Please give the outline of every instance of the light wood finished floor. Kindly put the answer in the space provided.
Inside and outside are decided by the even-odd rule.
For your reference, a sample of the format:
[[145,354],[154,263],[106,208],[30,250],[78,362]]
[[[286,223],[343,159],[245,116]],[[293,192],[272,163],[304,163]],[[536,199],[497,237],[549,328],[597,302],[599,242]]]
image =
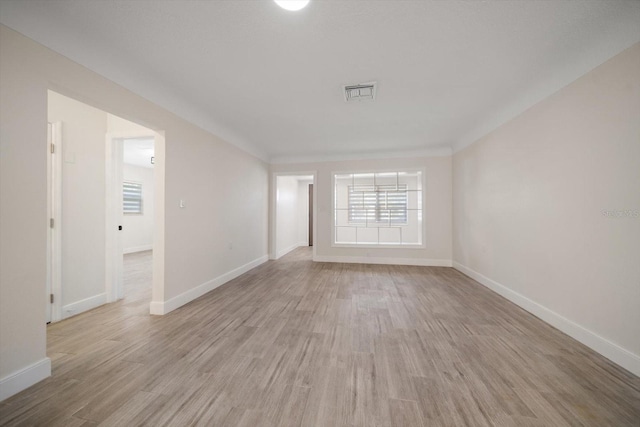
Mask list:
[[127,258],[129,288],[125,299],[48,327],[48,355],[54,360],[52,377],[0,404],[0,425],[92,426],[101,425],[311,426],[638,426],[640,422],[640,380],[451,268],[438,268],[311,263],[309,249],[300,248],[276,262],[271,261],[164,317],[149,317],[149,253]]

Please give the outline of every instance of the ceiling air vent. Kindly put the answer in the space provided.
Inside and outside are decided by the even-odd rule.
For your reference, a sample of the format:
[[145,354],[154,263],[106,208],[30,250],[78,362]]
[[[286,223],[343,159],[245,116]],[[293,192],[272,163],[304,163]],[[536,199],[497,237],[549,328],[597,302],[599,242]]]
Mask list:
[[351,85],[344,86],[344,94],[346,102],[365,101],[374,101],[376,94],[376,85],[375,81],[370,83],[365,83],[361,84]]

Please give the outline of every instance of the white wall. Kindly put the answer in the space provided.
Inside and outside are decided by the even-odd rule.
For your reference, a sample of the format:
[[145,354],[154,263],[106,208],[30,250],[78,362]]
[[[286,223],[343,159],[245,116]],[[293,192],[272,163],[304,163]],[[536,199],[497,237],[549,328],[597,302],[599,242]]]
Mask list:
[[[318,171],[315,184],[317,196],[317,236],[313,239],[316,252],[315,259],[319,261],[383,263],[450,266],[452,258],[452,199],[452,156],[428,157],[354,160],[297,164],[275,164],[271,166],[272,172]],[[425,199],[424,222],[426,240],[424,248],[357,248],[333,247],[331,243],[332,203],[332,172],[391,170],[425,168],[425,186],[423,195]]]
[[299,185],[296,176],[278,176],[276,179],[277,192],[276,207],[276,259],[298,247],[300,242],[299,235]]
[[[636,44],[454,156],[454,259],[458,268],[638,375],[640,369],[640,44]],[[628,211],[620,216],[607,214],[612,211]]]
[[153,136],[149,131],[149,129],[136,123],[130,121],[114,115],[107,113],[107,128],[110,133],[120,136],[128,134],[130,135],[133,134],[137,136]]
[[122,231],[123,253],[130,253],[153,249],[154,203],[154,172],[153,168],[141,167],[128,164],[123,164],[123,180],[142,184],[143,210],[141,214],[127,214],[123,215],[123,229]]
[[106,302],[105,285],[105,137],[107,130],[107,113],[51,91],[49,91],[48,104],[48,121],[53,122],[61,122],[62,146],[62,194],[61,207],[63,214],[61,219],[62,271],[62,311],[63,319]]
[[[50,362],[46,355],[45,306],[46,302],[47,182],[46,172],[47,128],[47,90],[50,89],[165,134],[165,164],[164,289],[154,294],[153,309],[164,314],[267,259],[268,171],[267,164],[169,112],[4,26],[0,26],[0,236],[0,385],[0,400],[47,376],[50,371]],[[178,207],[181,199],[186,201],[186,208]]]

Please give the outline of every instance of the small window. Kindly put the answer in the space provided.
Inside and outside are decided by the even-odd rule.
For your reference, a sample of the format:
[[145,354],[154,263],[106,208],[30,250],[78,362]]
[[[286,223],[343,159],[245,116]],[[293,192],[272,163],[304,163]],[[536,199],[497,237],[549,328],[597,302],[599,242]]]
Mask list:
[[129,182],[125,181],[123,184],[123,214],[143,214],[142,188],[142,183]]

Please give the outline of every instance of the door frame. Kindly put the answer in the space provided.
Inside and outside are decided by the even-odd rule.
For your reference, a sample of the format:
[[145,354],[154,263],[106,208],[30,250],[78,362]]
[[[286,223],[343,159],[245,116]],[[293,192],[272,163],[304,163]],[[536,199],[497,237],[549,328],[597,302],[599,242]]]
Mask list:
[[315,183],[310,183],[308,191],[309,195],[308,202],[308,238],[307,240],[308,246],[314,246],[314,240],[315,238],[313,226],[313,222],[315,217],[314,212],[314,206],[315,208],[314,200],[314,196],[313,198],[314,193]]
[[[296,171],[292,172],[272,172],[270,190],[269,216],[270,220],[269,229],[269,259],[274,260],[278,259],[277,254],[277,178],[280,176],[312,176],[313,192],[313,235],[315,240],[317,233],[317,171]],[[315,241],[312,247],[312,256],[314,260],[316,257],[316,251],[317,245]]]
[[[62,247],[61,243],[62,229],[62,157],[63,153],[62,122],[48,122],[47,127],[47,216],[47,257],[46,310],[48,322],[56,322],[62,320]],[[52,303],[49,295],[54,295]]]
[[106,236],[105,289],[107,296],[107,302],[113,302],[123,298],[123,250],[122,233],[118,228],[122,223],[123,215],[121,202],[122,198],[123,166],[123,139],[147,138],[152,137],[154,141],[154,196],[153,263],[152,301],[161,301],[164,294],[164,215],[165,145],[164,131],[148,131],[134,131],[112,132],[107,133],[105,138],[106,160],[106,219],[105,230]]

